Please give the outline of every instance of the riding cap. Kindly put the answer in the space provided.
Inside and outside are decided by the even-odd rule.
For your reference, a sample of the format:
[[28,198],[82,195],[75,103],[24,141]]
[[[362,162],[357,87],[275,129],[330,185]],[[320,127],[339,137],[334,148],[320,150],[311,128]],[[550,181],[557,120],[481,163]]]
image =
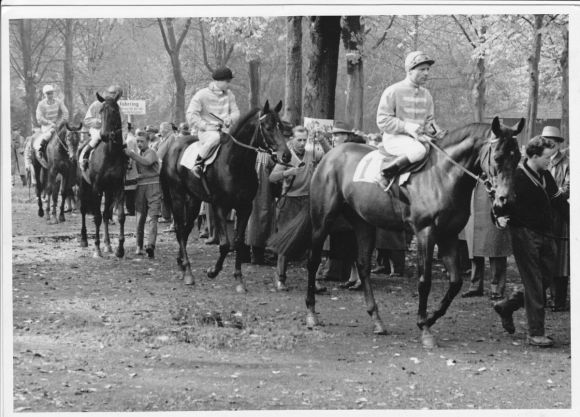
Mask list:
[[119,98],[120,97],[123,95],[123,91],[121,87],[117,85],[112,85],[108,87],[107,92],[109,94],[119,94]]
[[50,92],[54,92],[55,91],[53,86],[49,84],[43,87],[43,94],[46,94]]
[[212,78],[217,81],[226,80],[230,80],[234,78],[231,70],[227,67],[222,67],[215,70],[214,70],[212,74]]
[[353,133],[352,128],[349,124],[342,121],[335,121],[332,131],[333,134],[344,133]]
[[420,65],[426,63],[430,65],[434,64],[435,61],[428,56],[428,55],[421,51],[413,51],[406,56],[405,63],[405,71],[407,72]]
[[551,126],[545,126],[542,131],[541,136],[545,138],[554,140],[554,141],[559,143],[564,142],[564,139],[561,135],[560,131],[557,127]]
[[178,131],[184,133],[188,133],[190,132],[188,123],[183,122],[179,124]]
[[138,129],[135,130],[135,134],[136,138],[138,136],[146,136],[146,132],[143,130],[138,128]]

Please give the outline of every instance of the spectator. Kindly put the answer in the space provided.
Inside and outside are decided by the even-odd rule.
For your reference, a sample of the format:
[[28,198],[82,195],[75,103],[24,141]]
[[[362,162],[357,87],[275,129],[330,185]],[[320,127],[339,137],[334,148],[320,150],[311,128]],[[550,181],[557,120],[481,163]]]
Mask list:
[[507,259],[512,253],[512,245],[509,230],[501,230],[496,227],[490,215],[491,209],[491,201],[484,186],[478,182],[473,191],[471,203],[471,215],[465,228],[465,235],[471,261],[471,272],[470,285],[467,291],[463,293],[461,297],[479,297],[484,295],[484,280],[485,258],[489,258],[491,278],[491,290],[490,299],[495,301],[503,299],[506,285]]
[[23,187],[27,185],[26,178],[26,171],[24,161],[24,151],[25,141],[23,137],[21,136],[19,127],[15,127],[12,131],[12,149],[11,153],[12,171],[12,175],[20,176]]
[[[569,212],[562,214],[556,211],[554,214],[554,234],[557,236],[556,241],[556,265],[553,283],[550,289],[551,295],[552,310],[556,312],[568,311],[567,299],[570,270],[570,225]],[[549,169],[556,182],[563,196],[568,200],[570,193],[570,177],[569,154],[568,149],[562,149],[564,142],[564,138],[562,137],[558,128],[550,126],[546,126],[543,130],[541,136],[555,142],[556,152],[552,157]]]
[[[324,151],[317,146],[311,146],[307,147],[308,133],[307,129],[302,126],[297,126],[293,128],[294,137],[289,144],[292,157],[290,164],[291,168],[278,164],[274,168],[269,178],[271,182],[276,183],[283,181],[282,196],[278,202],[277,228],[281,229],[308,205],[310,180],[316,164],[323,158]],[[286,281],[287,257],[282,254],[278,254],[277,268],[274,279],[275,289],[279,291],[287,291]],[[314,139],[316,144],[322,139]]]
[[[528,324],[528,343],[535,346],[548,347],[553,345],[553,340],[545,335],[544,291],[551,283],[554,274],[556,247],[553,237],[553,213],[555,209],[565,215],[569,209],[568,203],[564,193],[558,187],[548,168],[552,157],[556,151],[554,141],[541,137],[535,137],[530,140],[526,148],[526,159],[517,168],[514,180],[514,188],[517,194],[509,219],[514,255],[523,285],[523,291],[518,288],[508,299],[496,303],[493,308],[500,315],[504,329],[509,333],[514,333],[513,312],[525,306]],[[503,225],[507,225],[509,218],[502,217],[497,220]]]
[[[125,179],[125,203],[128,216],[135,216],[135,196],[137,187],[138,175],[136,162],[129,158]],[[132,126],[129,125],[125,141],[127,148],[135,152],[138,152],[137,141],[134,133],[133,132]]]
[[135,201],[137,229],[136,235],[137,243],[136,255],[143,255],[144,231],[146,219],[149,218],[148,242],[145,250],[149,258],[154,258],[154,253],[157,234],[157,220],[160,214],[161,194],[161,190],[159,180],[159,161],[155,151],[149,148],[149,142],[145,132],[138,129],[136,132],[136,139],[138,152],[125,148],[125,154],[137,163],[138,178]]

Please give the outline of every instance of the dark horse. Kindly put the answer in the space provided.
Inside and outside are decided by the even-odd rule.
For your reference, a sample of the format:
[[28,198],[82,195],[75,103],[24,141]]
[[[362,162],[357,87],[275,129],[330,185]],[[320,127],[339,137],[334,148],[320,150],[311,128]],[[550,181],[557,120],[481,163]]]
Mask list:
[[[128,159],[123,150],[122,126],[120,110],[117,102],[120,96],[103,98],[97,93],[97,99],[103,104],[100,113],[102,123],[100,132],[101,141],[92,152],[87,170],[83,173],[79,167],[78,172],[80,184],[79,194],[82,219],[81,238],[81,247],[87,247],[86,215],[92,212],[96,229],[95,238],[95,257],[101,257],[100,240],[100,226],[104,218],[104,236],[105,252],[112,252],[109,234],[109,221],[112,216],[112,208],[116,204],[119,227],[119,240],[115,255],[120,258],[124,256],[124,224],[125,220],[124,203],[124,185],[125,175]],[[104,208],[101,214],[101,202],[104,194],[105,199]]]
[[[308,262],[308,285],[306,303],[308,310],[307,325],[312,328],[318,324],[315,312],[315,274],[320,262],[323,243],[335,220],[342,215],[351,223],[355,231],[358,254],[357,266],[364,289],[367,311],[373,320],[375,334],[386,334],[386,329],[379,315],[370,282],[370,258],[374,248],[376,227],[388,229],[401,229],[403,220],[410,223],[417,237],[417,261],[419,302],[417,325],[422,331],[422,342],[425,347],[433,347],[437,344],[429,328],[443,316],[462,286],[457,255],[458,234],[464,227],[470,214],[470,199],[476,181],[441,153],[433,149],[424,167],[412,175],[406,184],[399,189],[398,197],[394,197],[392,192],[386,193],[374,183],[353,182],[353,175],[360,160],[373,149],[367,145],[346,144],[329,151],[314,172],[310,189],[310,211],[306,210],[270,241],[279,252],[296,253],[301,246],[311,247]],[[440,146],[451,158],[476,175],[486,173],[491,182],[492,212],[498,216],[504,214],[514,197],[513,176],[521,155],[515,137],[524,127],[524,119],[512,128],[502,125],[496,116],[491,125],[475,123],[452,131],[441,141]],[[431,287],[432,257],[436,243],[450,277],[449,286],[437,309],[428,316],[427,303]],[[403,206],[403,215],[393,207],[395,203]]]
[[194,281],[186,249],[188,238],[200,209],[201,201],[211,202],[215,215],[216,228],[220,244],[219,250],[220,254],[215,266],[207,271],[207,276],[214,279],[222,269],[224,260],[230,249],[230,240],[227,230],[226,219],[229,212],[235,208],[237,218],[234,242],[236,252],[234,276],[237,282],[236,291],[245,292],[246,288],[241,269],[241,258],[240,249],[252,207],[252,203],[257,191],[258,183],[255,165],[258,148],[269,151],[275,158],[287,163],[290,159],[290,153],[281,132],[286,129],[278,114],[282,105],[281,101],[273,110],[267,101],[262,109],[254,109],[244,116],[240,120],[232,129],[231,135],[221,132],[221,147],[215,161],[205,172],[206,183],[211,195],[207,193],[204,184],[188,169],[180,164],[181,157],[186,149],[194,140],[174,142],[163,157],[160,177],[165,201],[169,203],[175,220],[176,237],[179,244],[177,262],[182,272],[185,284],[192,285]]
[[[56,134],[52,136],[46,148],[47,164],[47,168],[44,168],[37,159],[34,152],[32,160],[34,168],[36,183],[36,192],[38,204],[38,215],[43,218],[44,212],[42,205],[42,193],[46,194],[46,219],[48,223],[51,219],[50,204],[52,198],[52,215],[57,223],[65,221],[64,210],[65,201],[68,196],[72,196],[72,190],[74,174],[76,167],[76,155],[80,139],[80,131],[82,124],[78,127],[72,128],[66,121],[62,121],[56,129]],[[61,193],[61,201],[59,217],[57,218],[56,211],[59,189]],[[60,180],[57,180],[57,175]]]

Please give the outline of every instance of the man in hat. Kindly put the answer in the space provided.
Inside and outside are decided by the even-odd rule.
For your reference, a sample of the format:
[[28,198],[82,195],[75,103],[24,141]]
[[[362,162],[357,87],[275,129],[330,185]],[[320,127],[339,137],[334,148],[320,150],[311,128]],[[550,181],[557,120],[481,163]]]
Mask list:
[[387,184],[389,180],[407,166],[422,159],[426,153],[425,146],[420,142],[430,140],[424,133],[444,135],[444,132],[436,124],[434,120],[434,106],[432,96],[424,86],[428,80],[430,69],[435,61],[422,51],[415,51],[408,54],[405,60],[406,78],[386,88],[381,96],[377,112],[377,124],[383,135],[383,145],[386,151],[397,156],[383,171],[383,186]]
[[[89,107],[82,124],[89,129],[89,133],[91,138],[88,144],[83,149],[79,157],[81,163],[80,165],[82,170],[86,170],[88,166],[88,162],[91,151],[96,147],[101,140],[100,133],[102,122],[100,112],[102,104],[99,100],[95,100]],[[120,97],[123,95],[123,91],[119,85],[111,85],[102,96],[108,98]]]
[[[552,310],[556,312],[567,311],[569,308],[567,304],[567,299],[570,269],[570,225],[569,212],[565,213],[555,212],[553,218],[553,226],[554,234],[559,237],[556,241],[556,266],[554,270],[554,275],[552,283],[550,287]],[[569,155],[568,149],[562,149],[565,141],[557,127],[547,126],[543,130],[541,136],[554,142],[556,151],[550,160],[549,169],[560,191],[565,198],[569,200],[570,190],[570,178]]]
[[[193,173],[199,178],[202,172],[204,163],[219,143],[220,137],[220,130],[226,132],[238,121],[240,114],[233,92],[230,89],[230,83],[233,78],[232,71],[226,67],[222,67],[215,70],[212,74],[213,81],[207,87],[200,90],[193,96],[186,112],[186,118],[191,128],[196,132],[201,143],[199,154],[197,160],[193,169]],[[211,115],[212,114],[218,116],[222,122]]]
[[68,110],[62,102],[54,98],[54,87],[49,84],[43,87],[43,93],[45,98],[38,103],[36,111],[36,118],[41,127],[41,134],[38,147],[36,150],[36,154],[39,161],[46,161],[45,150],[49,140],[55,132],[56,127],[62,120],[68,120],[69,114]]

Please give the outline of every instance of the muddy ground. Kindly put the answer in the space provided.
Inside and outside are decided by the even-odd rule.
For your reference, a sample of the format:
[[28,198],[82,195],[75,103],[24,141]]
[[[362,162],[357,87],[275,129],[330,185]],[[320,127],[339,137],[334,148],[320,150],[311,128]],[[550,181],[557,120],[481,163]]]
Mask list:
[[[271,283],[274,267],[244,265],[249,291],[246,295],[235,294],[231,257],[226,261],[225,270],[213,281],[202,273],[217,256],[217,246],[205,246],[194,231],[188,249],[195,269],[196,285],[188,288],[180,281],[175,260],[177,248],[173,234],[161,232],[155,260],[134,256],[134,217],[127,218],[127,256],[120,261],[110,254],[101,259],[93,259],[92,240],[86,249],[79,247],[80,215],[67,215],[67,222],[52,226],[36,216],[36,204],[28,201],[28,190],[19,186],[13,190],[12,220],[13,230],[13,338],[14,410],[29,412],[296,409],[416,409],[571,408],[570,313],[546,313],[547,330],[558,343],[549,350],[525,345],[526,322],[523,310],[516,313],[516,334],[505,334],[488,298],[455,299],[447,314],[432,328],[441,347],[424,351],[415,322],[417,305],[414,253],[409,253],[409,277],[372,276],[380,311],[390,335],[373,336],[371,319],[366,314],[362,293],[339,290],[337,282],[327,282],[330,292],[317,296],[317,310],[323,326],[316,330],[305,329],[305,268],[296,264],[289,273],[290,292],[274,293]],[[447,285],[441,265],[436,263],[430,306],[439,301]],[[509,259],[508,282],[519,281],[513,258]]]

